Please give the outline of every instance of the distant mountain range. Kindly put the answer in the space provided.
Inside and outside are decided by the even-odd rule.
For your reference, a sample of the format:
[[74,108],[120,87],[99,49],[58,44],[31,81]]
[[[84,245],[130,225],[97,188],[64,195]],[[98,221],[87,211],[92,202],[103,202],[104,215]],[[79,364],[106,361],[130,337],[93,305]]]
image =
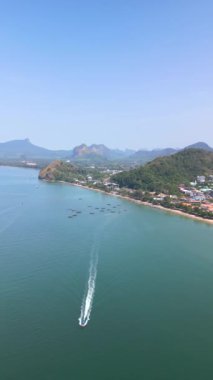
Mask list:
[[171,155],[177,152],[178,150],[171,148],[167,148],[163,149],[145,150],[140,150],[134,153],[130,158],[133,161],[135,161],[141,164],[145,163],[154,159],[158,157],[167,156]]
[[104,145],[102,144],[92,144],[91,146],[87,146],[85,143],[74,148],[72,154],[70,158],[75,160],[82,159],[87,159],[94,160],[100,158],[98,159],[107,160],[117,160],[126,158],[130,156],[136,152],[132,150],[124,150],[124,151],[117,149],[110,149]]
[[[37,159],[47,159],[51,160],[56,159],[68,159],[72,161],[87,161],[94,162],[115,161],[119,160],[120,161],[130,162],[136,164],[143,164],[158,157],[169,156],[183,149],[165,148],[167,149],[141,150],[137,151],[126,149],[127,150],[111,149],[102,144],[93,144],[89,146],[85,144],[80,145],[68,150],[51,150],[37,146],[31,143],[29,139],[25,139],[23,140],[16,140],[0,143],[0,159],[20,159],[24,160]],[[213,149],[204,142],[199,142],[184,148],[199,149],[209,151],[213,151]]]
[[[144,150],[140,150],[134,153],[130,158],[131,160],[135,161],[140,164],[143,164],[152,160],[159,157],[169,156],[183,150],[183,149],[165,148],[165,149]],[[213,148],[212,148],[207,144],[203,142],[197,142],[197,143],[187,146],[184,149],[200,149],[207,151],[213,151]]]
[[94,144],[90,146],[84,144],[77,146],[73,149],[67,150],[51,150],[37,146],[31,143],[29,139],[22,140],[14,140],[2,143],[0,143],[0,158],[3,159],[54,159],[62,159],[64,158],[72,160],[87,160],[94,161],[99,160],[116,160],[125,158],[129,156],[135,152],[132,150],[126,150],[124,151],[116,149],[108,149],[105,145],[101,144]]
[[48,150],[48,149],[37,146],[31,143],[29,139],[25,139],[23,140],[14,140],[3,143],[0,143],[0,158],[3,159],[42,159],[46,159],[63,158],[72,153],[71,151],[61,150],[56,151],[52,150]]

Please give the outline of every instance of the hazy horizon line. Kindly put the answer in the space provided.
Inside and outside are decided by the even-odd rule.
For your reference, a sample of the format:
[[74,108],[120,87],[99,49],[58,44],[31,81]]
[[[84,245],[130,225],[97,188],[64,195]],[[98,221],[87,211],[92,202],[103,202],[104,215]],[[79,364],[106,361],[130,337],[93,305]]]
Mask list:
[[72,150],[76,147],[82,146],[83,145],[87,145],[85,146],[89,147],[93,145],[102,145],[111,150],[118,150],[122,151],[131,150],[136,152],[137,151],[148,151],[157,150],[172,149],[176,149],[176,150],[185,148],[185,147],[199,143],[204,143],[210,146],[210,147],[212,146],[202,140],[190,143],[191,144],[186,144],[182,147],[169,145],[162,147],[159,146],[150,148],[145,147],[135,148],[128,147],[122,148],[117,147],[113,148],[109,147],[107,144],[103,143],[91,143],[82,142],[78,144],[74,144],[73,147],[67,148],[52,148],[41,145],[39,143],[37,144],[31,141],[32,140],[28,137],[24,137],[26,138],[14,138],[10,140],[2,141],[0,141],[0,144],[8,143],[14,141],[27,141],[36,146],[42,148],[49,150],[56,151],[65,150]]

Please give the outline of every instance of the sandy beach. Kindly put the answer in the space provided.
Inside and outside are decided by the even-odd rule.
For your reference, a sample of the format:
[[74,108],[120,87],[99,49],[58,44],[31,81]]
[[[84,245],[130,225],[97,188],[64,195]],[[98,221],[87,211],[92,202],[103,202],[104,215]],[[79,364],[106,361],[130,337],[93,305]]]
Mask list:
[[177,215],[195,220],[196,221],[203,222],[209,224],[209,225],[213,225],[213,220],[211,219],[206,219],[195,215],[189,214],[179,210],[169,209],[164,207],[160,205],[154,205],[148,202],[145,202],[131,198],[127,196],[123,196],[118,194],[105,192],[104,190],[97,189],[82,185],[78,184],[69,183],[64,181],[57,181],[57,182],[73,186],[75,186],[102,193],[108,195],[120,198],[135,203],[139,205],[153,208],[158,209],[164,212],[171,214]]

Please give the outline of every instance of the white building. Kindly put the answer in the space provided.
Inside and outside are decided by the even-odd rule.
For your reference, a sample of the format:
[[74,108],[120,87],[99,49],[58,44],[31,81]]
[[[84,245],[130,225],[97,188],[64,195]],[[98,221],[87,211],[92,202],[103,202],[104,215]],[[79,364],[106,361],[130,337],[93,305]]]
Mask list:
[[204,176],[197,176],[197,181],[200,183],[205,183],[206,179],[206,177]]

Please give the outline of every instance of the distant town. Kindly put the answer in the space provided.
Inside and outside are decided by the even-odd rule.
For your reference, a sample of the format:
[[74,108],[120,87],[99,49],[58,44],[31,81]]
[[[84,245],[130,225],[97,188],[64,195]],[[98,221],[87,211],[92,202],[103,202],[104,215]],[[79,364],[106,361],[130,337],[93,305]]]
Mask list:
[[160,205],[167,208],[175,209],[203,217],[213,219],[213,175],[208,176],[200,175],[195,178],[194,182],[190,182],[190,186],[185,186],[184,184],[180,184],[178,188],[181,195],[175,195],[162,193],[139,191],[127,188],[120,188],[118,183],[110,181],[111,176],[122,172],[118,170],[111,170],[107,169],[102,172],[102,174],[108,174],[108,177],[101,180],[94,180],[90,174],[83,180],[74,179],[74,183],[78,185],[85,186],[105,191],[114,195],[118,195],[125,196],[142,201],[149,202],[154,205]]
[[128,150],[124,151],[112,150],[101,144],[88,146],[84,144],[80,145],[69,151],[52,151],[32,145],[29,139],[17,141],[12,141],[0,144],[0,165],[18,166],[26,168],[40,169],[39,178],[49,181],[61,181],[102,191],[158,207],[162,207],[173,210],[177,210],[211,220],[213,219],[213,149],[208,144],[201,142],[196,143],[183,149],[173,149],[169,148],[162,150],[141,151],[135,152]]
[[[207,219],[213,219],[213,173],[207,176],[202,173],[198,174],[191,182],[190,178],[184,182],[172,186],[173,192],[155,190],[151,191],[140,188],[131,188],[133,183],[129,182],[130,186],[124,185],[120,185],[122,176],[128,175],[131,171],[124,171],[120,169],[110,169],[105,166],[100,166],[92,165],[86,166],[82,169],[72,165],[68,159],[66,162],[59,161],[55,161],[47,167],[40,171],[40,178],[50,181],[55,181],[68,182],[80,186],[98,190],[118,196],[124,197],[158,207],[162,207],[173,210],[177,210]],[[136,171],[142,169],[134,169],[132,172],[134,175]]]

